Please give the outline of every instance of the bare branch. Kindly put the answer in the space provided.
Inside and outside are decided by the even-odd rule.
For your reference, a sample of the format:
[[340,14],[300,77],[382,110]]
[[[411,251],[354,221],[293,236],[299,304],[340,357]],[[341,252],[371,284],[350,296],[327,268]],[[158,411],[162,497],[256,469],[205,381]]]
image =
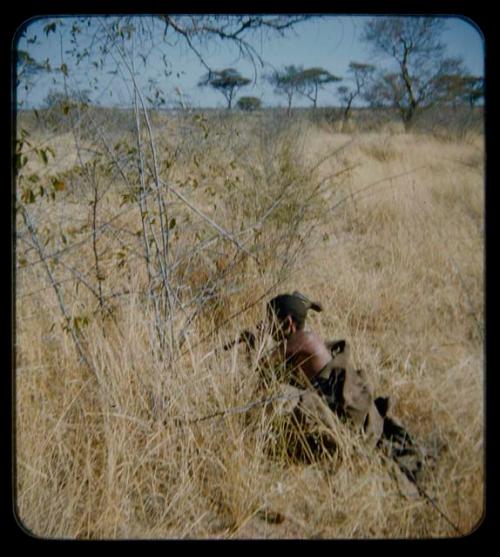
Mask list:
[[[218,231],[222,236],[226,238],[237,246],[239,250],[240,250],[253,259],[257,260],[256,256],[244,248],[236,238],[224,229],[199,209],[182,194],[175,188],[171,184],[168,187],[170,191],[185,203],[188,207],[202,218]],[[162,185],[167,186],[164,182],[160,181]]]

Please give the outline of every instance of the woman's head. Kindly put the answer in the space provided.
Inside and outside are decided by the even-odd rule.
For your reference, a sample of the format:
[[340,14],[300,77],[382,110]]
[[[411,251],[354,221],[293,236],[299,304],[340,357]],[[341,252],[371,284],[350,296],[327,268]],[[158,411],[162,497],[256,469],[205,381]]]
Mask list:
[[301,293],[296,291],[291,294],[285,294],[279,295],[272,299],[267,305],[267,310],[268,318],[271,324],[271,334],[275,339],[281,335],[288,336],[293,329],[300,330],[304,328],[306,316],[309,309],[316,311],[322,311],[322,307],[319,303],[313,302]]

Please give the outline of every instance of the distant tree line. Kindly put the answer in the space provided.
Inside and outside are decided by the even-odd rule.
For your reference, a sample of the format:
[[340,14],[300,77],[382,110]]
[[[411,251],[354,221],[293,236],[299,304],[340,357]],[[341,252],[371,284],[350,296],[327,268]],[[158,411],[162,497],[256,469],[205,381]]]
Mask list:
[[[322,67],[305,68],[301,66],[288,65],[266,76],[266,80],[273,88],[275,93],[286,98],[288,116],[297,95],[311,100],[312,108],[316,110],[319,90],[342,80],[346,82],[335,89],[341,104],[343,121],[349,120],[354,102],[360,101],[373,108],[393,108],[397,110],[406,128],[411,127],[417,114],[426,109],[441,103],[452,105],[465,104],[472,108],[484,97],[484,78],[471,75],[465,70],[462,59],[444,57],[444,46],[439,40],[447,22],[443,18],[431,17],[374,17],[365,24],[362,39],[385,64],[380,68],[372,64],[353,61],[349,64],[347,75],[343,77],[334,75]],[[236,91],[250,84],[251,80],[242,76],[233,67],[206,74],[200,82],[200,86],[210,86],[224,95],[230,109]],[[256,97],[242,97],[236,105],[243,110],[253,110],[261,106],[261,101]]]
[[[360,39],[370,46],[380,65],[359,61],[351,61],[344,76],[335,75],[322,67],[307,67],[291,64],[274,70],[264,78],[277,94],[286,100],[287,114],[291,115],[293,104],[299,96],[310,101],[312,108],[316,109],[320,90],[335,87],[334,91],[340,104],[342,120],[348,122],[354,106],[365,106],[373,108],[388,108],[396,110],[407,129],[412,126],[417,115],[428,108],[443,104],[454,107],[463,105],[474,108],[484,96],[484,79],[470,74],[465,68],[461,59],[445,57],[445,48],[440,39],[445,29],[447,19],[440,17],[373,17],[366,22]],[[236,68],[210,69],[205,65],[209,70],[199,81],[198,86],[212,88],[225,98],[227,109],[231,109],[235,106],[243,111],[252,111],[262,107],[261,98],[246,95],[237,98],[238,94],[252,83],[251,79],[242,75]],[[36,61],[26,51],[18,51],[18,78],[26,80],[37,73],[48,68],[48,60],[43,64]],[[241,29],[246,29],[250,24],[269,25],[279,30],[287,28],[287,19],[247,19],[235,21],[242,26],[229,34],[239,40]],[[169,17],[167,22],[181,36],[186,35],[190,40],[200,31],[199,27],[180,26],[180,20]],[[46,105],[60,104],[65,111],[69,104],[51,91]],[[152,107],[165,101],[158,87],[154,102],[148,98]],[[207,30],[204,34],[214,31],[207,19]],[[251,49],[247,43],[242,42],[240,48]],[[220,33],[227,33],[226,27],[218,27]],[[46,29],[47,34],[54,30]]]

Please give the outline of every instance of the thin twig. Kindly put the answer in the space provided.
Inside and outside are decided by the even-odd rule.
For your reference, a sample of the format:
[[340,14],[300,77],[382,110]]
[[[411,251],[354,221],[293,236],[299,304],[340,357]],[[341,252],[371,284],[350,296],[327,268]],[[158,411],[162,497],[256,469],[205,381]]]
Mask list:
[[[233,407],[218,411],[212,413],[198,418],[190,419],[172,418],[168,421],[174,421],[176,425],[188,425],[213,419],[219,417],[223,417],[229,415],[246,413],[253,408],[260,406],[267,405],[273,402],[281,400],[292,400],[300,398],[305,393],[302,392],[291,395],[277,395],[267,398],[251,402],[243,406]],[[164,422],[166,425],[167,421]]]
[[192,346],[180,353],[178,357],[170,363],[175,363],[182,357],[195,348],[199,346],[208,339],[225,325],[241,314],[246,312],[258,303],[264,298],[279,284],[284,281],[285,276],[277,281],[269,288],[258,298],[252,302],[247,304],[232,314],[227,318],[223,321],[216,327],[203,336]]
[[438,505],[436,501],[418,484],[416,480],[412,480],[417,489],[419,493],[427,502],[431,504],[436,511],[443,517],[448,524],[452,526],[455,531],[460,535],[463,536],[465,535],[460,529],[446,514]]
[[[247,255],[253,259],[257,261],[257,257],[253,254],[244,248],[240,242],[231,234],[224,229],[214,221],[207,215],[199,209],[191,202],[181,193],[175,188],[171,185],[168,185],[169,190],[180,199],[193,211],[206,221],[222,235],[237,246],[239,250],[243,251]],[[161,182],[162,185],[167,186],[162,180]]]
[[44,253],[32,224],[28,213],[24,207],[22,208],[23,214],[26,225],[32,237],[33,242],[37,250],[45,268],[48,277],[57,298],[59,307],[66,322],[66,325],[73,339],[74,343],[81,358],[94,375],[100,385],[99,376],[97,371],[86,355],[84,351],[77,333],[71,323],[71,318],[67,310],[58,285],[47,262],[44,257]]

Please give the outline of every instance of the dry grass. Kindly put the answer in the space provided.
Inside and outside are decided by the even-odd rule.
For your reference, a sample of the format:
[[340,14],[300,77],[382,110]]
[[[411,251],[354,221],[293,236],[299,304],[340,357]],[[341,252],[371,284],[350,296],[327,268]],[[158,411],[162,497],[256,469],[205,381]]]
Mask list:
[[[349,338],[356,363],[368,371],[377,394],[390,394],[394,412],[422,442],[444,446],[434,469],[426,471],[425,488],[463,532],[474,530],[484,512],[483,419],[483,138],[447,143],[423,135],[335,134],[309,126],[281,130],[278,140],[262,122],[247,130],[242,120],[238,139],[222,125],[214,142],[195,141],[179,128],[158,128],[158,149],[164,159],[177,141],[185,147],[167,173],[172,180],[184,181],[186,194],[233,234],[257,217],[291,180],[294,191],[250,245],[259,249],[259,263],[248,260],[231,269],[231,282],[214,283],[218,293],[188,328],[182,354],[169,364],[156,349],[153,311],[143,295],[146,276],[132,234],[110,232],[102,241],[106,288],[127,287],[129,295],[113,298],[113,319],[100,318],[92,293],[71,283],[64,292],[71,314],[90,316],[81,338],[94,373],[81,361],[70,336],[61,330],[61,317],[54,294],[38,264],[17,269],[16,378],[17,504],[19,519],[34,535],[54,538],[410,538],[455,536],[448,523],[421,497],[403,498],[394,478],[375,451],[366,448],[352,432],[338,424],[338,452],[308,464],[292,461],[279,450],[270,456],[268,446],[274,430],[263,409],[190,424],[181,422],[254,401],[256,378],[243,352],[219,350],[238,329],[262,319],[264,300],[224,324],[225,317],[257,299],[277,280],[288,239],[296,233],[304,238],[301,250],[272,294],[297,288],[323,303],[326,312],[312,316],[310,324],[326,338]],[[185,300],[234,261],[235,248],[227,242],[179,264],[176,277]],[[76,228],[89,220],[83,191],[75,189],[54,204],[41,200],[30,208],[37,223],[52,229],[69,222]],[[173,204],[178,232],[171,247],[176,254],[188,253],[196,235],[209,240],[209,232],[180,203]],[[101,203],[105,214],[117,213],[124,187],[116,179]],[[320,190],[296,227],[290,231],[290,219],[314,185],[322,182]],[[65,261],[86,270],[92,266],[92,250],[85,243]],[[137,215],[125,206],[115,225],[134,232],[141,226]],[[59,144],[57,156],[74,164],[74,155]],[[336,152],[311,173],[308,169],[329,152]],[[172,325],[179,331],[185,315],[179,310]],[[118,249],[126,249],[127,257],[119,267]],[[262,512],[276,513],[280,520],[266,520]],[[218,333],[205,341],[202,336],[214,328]],[[46,249],[63,246],[58,239]]]

